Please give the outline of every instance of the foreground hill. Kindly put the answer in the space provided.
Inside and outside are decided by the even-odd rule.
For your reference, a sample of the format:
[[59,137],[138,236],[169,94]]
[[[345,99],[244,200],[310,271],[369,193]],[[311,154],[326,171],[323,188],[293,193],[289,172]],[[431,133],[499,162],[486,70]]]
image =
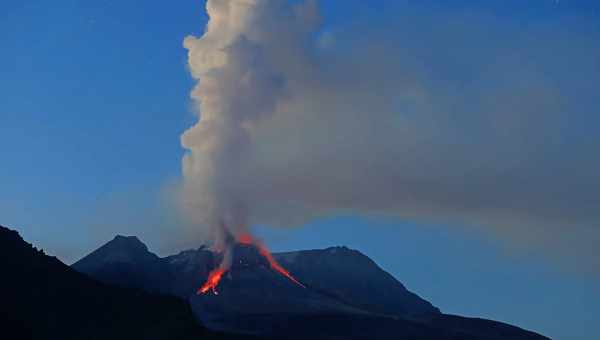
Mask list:
[[151,294],[139,289],[114,287],[102,283],[74,270],[57,259],[46,255],[23,240],[17,232],[0,226],[0,266],[2,273],[0,284],[0,328],[3,338],[10,339],[197,339],[227,338],[209,333],[196,321],[188,305],[177,297]]
[[307,287],[301,287],[271,269],[268,263],[253,246],[241,245],[236,246],[231,267],[218,286],[218,296],[212,293],[196,295],[196,290],[205,280],[218,261],[212,252],[204,248],[186,251],[164,258],[153,255],[138,238],[117,236],[116,238],[74,264],[74,268],[106,282],[126,287],[137,287],[176,295],[189,300],[196,317],[211,329],[241,332],[276,338],[301,339],[463,339],[548,339],[540,335],[496,321],[448,315],[442,313],[430,303],[409,291],[397,280],[362,253],[343,247],[333,247],[325,249],[274,254],[275,258]]

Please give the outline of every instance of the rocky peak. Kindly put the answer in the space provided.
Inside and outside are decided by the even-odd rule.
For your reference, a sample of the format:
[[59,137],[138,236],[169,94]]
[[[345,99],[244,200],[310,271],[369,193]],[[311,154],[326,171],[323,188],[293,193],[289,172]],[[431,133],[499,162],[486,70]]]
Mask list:
[[157,256],[149,251],[147,246],[135,236],[127,236],[117,235],[110,241],[72,265],[76,269],[85,272],[104,266],[111,263],[126,263],[135,264],[151,262],[158,260]]
[[148,250],[147,246],[142,242],[135,236],[130,236],[116,235],[113,240],[106,244],[106,245],[120,248],[129,250],[142,251],[147,252]]

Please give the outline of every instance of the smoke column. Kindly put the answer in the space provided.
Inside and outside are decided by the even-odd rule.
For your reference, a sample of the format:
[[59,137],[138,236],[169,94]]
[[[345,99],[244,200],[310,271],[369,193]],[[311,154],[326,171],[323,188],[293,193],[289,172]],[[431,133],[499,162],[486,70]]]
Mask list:
[[212,226],[212,235],[218,248],[225,247],[226,239],[244,233],[248,224],[251,194],[238,183],[259,176],[246,169],[247,159],[253,152],[253,133],[261,122],[271,119],[277,107],[283,104],[289,90],[287,83],[292,79],[286,70],[295,66],[299,72],[306,68],[305,52],[297,46],[315,29],[316,15],[314,3],[291,6],[283,1],[236,0],[232,1],[208,1],[206,7],[210,19],[203,36],[199,38],[187,37],[183,44],[189,51],[189,64],[193,77],[200,80],[191,97],[201,106],[199,122],[182,136],[182,145],[191,151],[183,161],[186,198],[193,211],[192,216],[199,216],[198,224]]
[[[483,16],[439,18],[434,16],[406,15],[392,24],[376,20],[347,34],[336,34],[324,29],[315,1],[295,2],[279,0],[208,0],[206,6],[209,19],[203,36],[185,38],[190,73],[198,82],[190,95],[197,106],[198,122],[181,136],[182,145],[188,151],[183,160],[182,204],[190,220],[215,242],[215,248],[225,250],[230,240],[246,233],[249,225],[295,226],[315,217],[347,213],[395,216],[424,221],[442,221],[477,225],[518,243],[550,245],[549,249],[571,251],[600,263],[592,245],[600,240],[598,225],[599,160],[593,156],[597,142],[575,136],[592,136],[589,123],[599,120],[589,107],[600,107],[594,94],[576,89],[592,88],[600,78],[598,63],[600,53],[589,43],[547,27],[524,28]],[[428,27],[428,31],[418,32],[413,27]],[[550,52],[560,50],[566,59]]]

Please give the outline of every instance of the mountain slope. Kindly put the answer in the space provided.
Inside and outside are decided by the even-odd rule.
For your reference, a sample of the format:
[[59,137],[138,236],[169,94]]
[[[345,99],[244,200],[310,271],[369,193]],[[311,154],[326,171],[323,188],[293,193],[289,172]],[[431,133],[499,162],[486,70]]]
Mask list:
[[345,247],[332,247],[322,250],[314,250],[290,252],[275,254],[276,259],[286,268],[292,272],[306,285],[313,289],[329,295],[349,305],[374,313],[407,317],[439,313],[438,309],[434,307],[427,301],[410,292],[397,280],[391,275],[383,270],[369,258],[358,251],[349,249]]
[[0,226],[0,268],[2,268],[2,280],[0,280],[0,325],[3,335],[11,335],[15,339],[202,339],[214,338],[194,318],[188,306],[178,298],[150,294],[138,289],[127,289],[108,286],[74,270],[57,259],[46,255],[25,242],[16,232]]

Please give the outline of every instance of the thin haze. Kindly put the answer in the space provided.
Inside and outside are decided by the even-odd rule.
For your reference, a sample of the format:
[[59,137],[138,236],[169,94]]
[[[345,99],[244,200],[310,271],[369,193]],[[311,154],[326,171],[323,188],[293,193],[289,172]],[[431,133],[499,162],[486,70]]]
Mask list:
[[418,24],[408,15],[401,15],[396,22],[374,20],[366,25],[357,23],[352,33],[330,32],[314,1],[294,2],[275,0],[208,0],[206,8],[210,19],[203,37],[187,37],[183,44],[189,52],[189,69],[198,83],[191,95],[197,106],[199,121],[182,135],[182,144],[188,151],[183,161],[182,207],[194,225],[202,226],[204,236],[220,239],[223,224],[233,235],[252,225],[295,226],[314,218],[349,213],[410,218],[419,221],[453,221],[480,227],[519,245],[545,247],[549,254],[589,260],[590,268],[598,267],[600,260],[594,246],[600,242],[598,198],[600,162],[596,154],[599,99],[593,89],[600,78],[600,51],[593,37],[578,34],[576,25],[567,31],[544,25],[524,26],[484,14],[462,13],[451,18],[419,15]]

